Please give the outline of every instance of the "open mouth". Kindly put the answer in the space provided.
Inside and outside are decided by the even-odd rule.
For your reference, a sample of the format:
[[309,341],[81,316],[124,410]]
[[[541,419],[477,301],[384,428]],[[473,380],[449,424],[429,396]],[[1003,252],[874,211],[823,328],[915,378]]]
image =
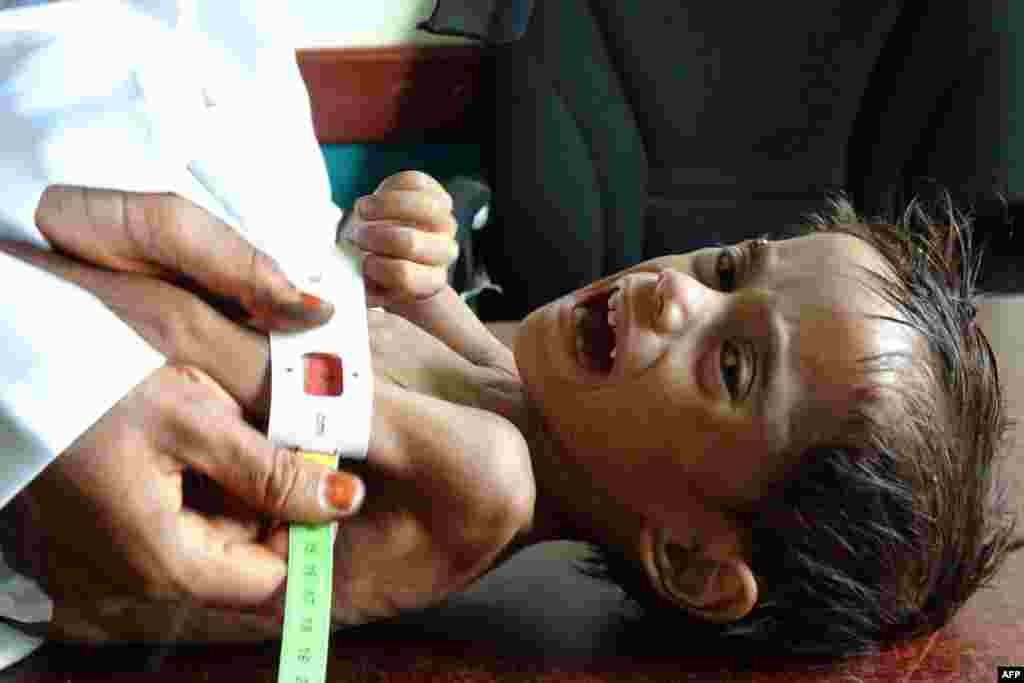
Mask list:
[[597,293],[576,305],[573,311],[577,357],[581,365],[590,371],[609,375],[615,364],[617,340],[616,327],[618,315],[618,307],[621,300],[620,288],[616,286],[606,291]]

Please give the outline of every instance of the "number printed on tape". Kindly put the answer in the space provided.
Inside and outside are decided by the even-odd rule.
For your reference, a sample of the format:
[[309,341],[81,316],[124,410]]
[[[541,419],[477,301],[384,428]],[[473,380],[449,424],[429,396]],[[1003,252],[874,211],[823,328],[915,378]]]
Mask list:
[[335,523],[320,525],[292,524],[289,529],[288,573],[286,580],[285,612],[278,677],[278,683],[324,683],[326,678],[331,612],[331,586],[333,570],[332,541]]

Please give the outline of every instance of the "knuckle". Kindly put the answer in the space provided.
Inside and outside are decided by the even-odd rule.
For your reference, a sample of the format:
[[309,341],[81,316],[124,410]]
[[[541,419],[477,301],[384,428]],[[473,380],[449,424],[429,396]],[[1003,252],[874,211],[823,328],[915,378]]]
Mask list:
[[420,244],[420,235],[418,231],[414,229],[404,228],[399,228],[394,231],[393,238],[396,255],[400,257],[414,260],[419,257],[421,249]]
[[275,260],[262,250],[254,247],[249,247],[252,249],[251,264],[254,275],[260,276],[264,278],[267,278],[277,272],[277,265]]
[[209,418],[212,410],[219,410],[217,404],[223,401],[217,386],[201,368],[183,361],[176,360],[164,367],[170,374],[169,378],[173,383],[173,389],[164,392],[168,414],[175,416],[176,423],[182,433],[197,436],[206,433],[210,427]]
[[137,206],[125,207],[124,220],[127,233],[139,253],[159,263],[166,264],[173,264],[177,262],[174,244],[185,232],[187,225],[182,216],[184,200],[177,195],[169,194],[143,195]]
[[449,207],[446,206],[441,195],[434,193],[428,193],[424,192],[419,194],[416,198],[418,213],[422,218],[430,224],[432,231],[437,232],[441,232],[448,229],[449,222],[454,222],[454,217]]
[[206,311],[196,298],[184,295],[182,291],[163,283],[154,283],[154,296],[148,298],[151,303],[156,302],[151,308],[138,310],[141,317],[136,330],[155,348],[169,358],[178,361],[187,361],[193,357],[200,334],[204,327],[201,320]]
[[440,232],[447,237],[453,239],[457,233],[458,229],[458,224],[455,216],[451,213],[451,209],[449,208],[446,213],[444,219],[439,226],[441,228]]
[[41,197],[35,213],[35,222],[45,236],[50,237],[49,231],[60,226],[61,219],[68,211],[72,210],[73,201],[75,194],[70,186],[58,184],[47,186]]
[[158,376],[159,386],[157,393],[162,405],[171,407],[178,406],[181,398],[182,388],[184,385],[182,372],[185,365],[177,361],[171,361],[159,368],[156,374]]
[[207,573],[204,569],[202,563],[193,559],[182,558],[170,570],[163,587],[157,587],[167,591],[169,597],[180,598],[200,598],[200,587],[206,584]]
[[181,222],[181,213],[183,209],[183,201],[178,195],[164,193],[152,195],[145,195],[141,198],[142,210],[142,215],[145,219],[145,228],[173,232]]
[[145,249],[152,242],[152,233],[161,219],[160,215],[162,210],[159,206],[163,195],[154,197],[149,195],[137,196],[125,195],[121,204],[119,223],[131,245],[140,253],[145,253]]
[[423,172],[416,170],[404,170],[393,175],[392,178],[395,186],[407,187],[413,189],[424,189],[432,186],[435,182],[431,176]]
[[196,382],[189,378],[187,366],[177,363],[171,363],[161,368],[162,376],[152,395],[154,405],[163,422],[164,431],[183,441],[192,437],[196,425],[191,407],[197,397],[195,393]]
[[288,449],[282,448],[274,448],[272,452],[271,461],[265,472],[265,477],[262,483],[263,498],[270,513],[275,516],[282,516],[289,502],[298,490],[301,477],[300,469],[296,460]]
[[416,273],[413,264],[407,261],[402,260],[392,263],[392,277],[393,285],[404,290],[409,290],[413,289],[416,283]]
[[185,364],[177,364],[172,366],[180,378],[187,383],[203,386],[204,384],[204,379],[201,372],[196,367]]
[[163,213],[165,227],[173,229],[194,221],[198,212],[202,211],[198,206],[179,194],[167,192],[154,195],[156,201]]
[[149,549],[150,560],[141,572],[140,579],[140,591],[143,597],[152,600],[161,600],[174,599],[191,595],[195,584],[189,579],[188,558],[179,552],[181,540],[176,532],[176,524],[172,515],[162,513],[153,521],[152,544]]
[[249,246],[251,250],[249,279],[250,283],[249,289],[250,303],[254,304],[263,303],[268,303],[272,300],[279,271],[276,261],[265,252],[257,248]]

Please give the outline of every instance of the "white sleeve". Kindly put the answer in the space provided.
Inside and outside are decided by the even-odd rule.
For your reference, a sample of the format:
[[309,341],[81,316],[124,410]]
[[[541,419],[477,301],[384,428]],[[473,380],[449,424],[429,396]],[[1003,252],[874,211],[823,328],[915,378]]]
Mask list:
[[[314,234],[332,234],[342,213],[332,203],[326,169],[312,130],[308,99],[291,44],[284,39],[285,3],[235,2],[168,3],[162,0],[96,0],[92,2],[62,2],[0,13],[0,237],[47,245],[34,224],[34,213],[45,186],[60,183],[143,192],[172,192],[185,197],[241,230],[251,240],[280,259]],[[88,293],[0,253],[0,345],[0,507],[113,404],[164,360]],[[13,589],[0,576],[0,616],[30,621],[48,618],[49,601],[32,605],[16,596],[32,593],[23,582]]]
[[[87,48],[64,29],[83,19],[73,14],[79,3],[59,3],[53,6],[0,12],[0,238],[48,246],[34,225],[34,212],[45,187],[55,182],[130,189],[174,189],[160,186],[160,170],[150,141],[152,129],[130,61],[101,47]],[[0,459],[0,509],[87,428],[165,360],[92,295],[33,266],[0,253]],[[49,620],[51,603],[35,584],[9,571],[0,558],[0,617],[29,622]],[[40,642],[0,623],[0,667],[23,656]],[[96,3],[93,18],[103,26],[102,14],[117,3]]]
[[[60,21],[50,25],[44,20],[57,15],[74,21],[74,13],[48,14],[66,3],[0,13],[0,237],[47,246],[34,224],[34,212],[44,188],[54,182],[117,188],[130,168],[134,177],[131,185],[156,186],[159,175],[147,137],[151,135],[149,119],[129,61],[98,46],[84,51],[80,38],[62,36]],[[38,269],[5,255],[0,260],[0,343],[3,349],[0,367],[0,507],[143,378],[165,360],[91,295]]]
[[[341,213],[331,201],[325,166],[313,133],[308,99],[290,43],[283,38],[289,13],[264,3],[199,3],[190,17],[161,3],[138,0],[133,3],[106,1],[83,3],[63,2],[0,12],[0,237],[48,246],[33,222],[39,198],[48,185],[60,183],[143,192],[173,192],[188,198],[240,229],[252,241],[280,258],[304,243],[324,243],[309,237],[324,230],[332,235]],[[0,258],[0,342],[4,347],[0,368],[0,508],[50,460],[164,360],[96,300],[75,287],[7,256]]]
[[5,350],[0,363],[0,495],[0,507],[7,504],[16,493],[139,382],[164,362],[163,356],[152,349],[92,295],[71,284],[5,254],[0,254],[0,311],[0,339]]

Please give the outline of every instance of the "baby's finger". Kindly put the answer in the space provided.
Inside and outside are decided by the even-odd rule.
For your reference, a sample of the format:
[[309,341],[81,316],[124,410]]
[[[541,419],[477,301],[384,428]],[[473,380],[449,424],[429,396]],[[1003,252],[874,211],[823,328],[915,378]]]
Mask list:
[[393,292],[396,297],[404,300],[429,298],[447,285],[447,273],[445,269],[427,266],[406,260],[368,254],[364,261],[363,268],[364,275],[369,281],[371,293],[380,295],[384,292]]
[[443,185],[430,175],[417,171],[402,171],[387,178],[379,185],[375,194],[385,190],[410,190],[424,192],[437,196],[441,201],[446,211],[451,211],[453,207],[452,198]]
[[364,250],[377,255],[408,260],[422,265],[446,268],[458,259],[458,243],[448,235],[426,232],[413,228],[385,223],[358,223],[352,228],[351,241]]
[[422,230],[450,235],[454,235],[457,229],[457,222],[449,207],[435,195],[422,192],[403,190],[379,190],[375,194],[362,197],[354,204],[357,217],[365,221],[386,220],[415,226]]

